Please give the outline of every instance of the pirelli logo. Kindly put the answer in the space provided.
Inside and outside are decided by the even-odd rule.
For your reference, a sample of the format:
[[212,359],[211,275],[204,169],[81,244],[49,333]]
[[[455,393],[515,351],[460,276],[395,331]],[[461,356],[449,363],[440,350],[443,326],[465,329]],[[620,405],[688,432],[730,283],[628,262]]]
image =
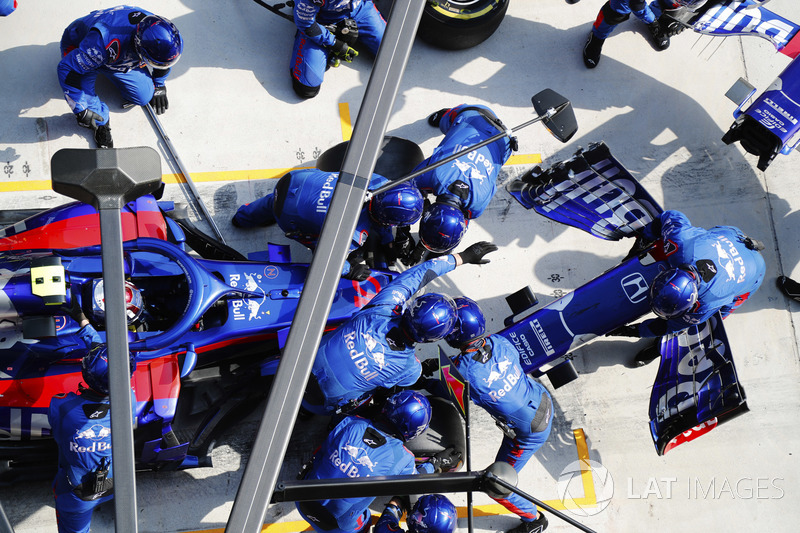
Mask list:
[[532,329],[544,350],[546,355],[551,355],[555,353],[555,351],[552,346],[544,330],[538,320],[539,319],[534,319],[529,322]]

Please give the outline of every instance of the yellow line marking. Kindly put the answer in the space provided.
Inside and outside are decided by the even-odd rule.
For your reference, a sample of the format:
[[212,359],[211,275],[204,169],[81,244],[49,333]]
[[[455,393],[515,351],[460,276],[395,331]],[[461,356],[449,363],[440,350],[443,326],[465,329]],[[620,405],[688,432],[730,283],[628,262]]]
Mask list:
[[[241,181],[250,181],[276,179],[281,177],[290,170],[301,168],[314,168],[312,167],[289,167],[285,168],[199,172],[191,174],[192,181],[198,183]],[[18,181],[0,182],[0,192],[41,191],[52,191],[51,180],[22,180]],[[348,103],[338,103],[342,135],[343,141],[350,141],[352,134],[352,123]],[[540,164],[542,160],[540,154],[517,154],[511,156],[505,166],[518,165],[529,165]],[[167,184],[180,184],[185,183],[184,177],[180,174],[162,174],[162,181]]]
[[[579,428],[572,431],[576,445],[578,458],[581,463],[581,474],[584,491],[583,497],[562,502],[561,500],[545,500],[544,503],[557,510],[563,510],[583,508],[597,505],[591,468],[589,461],[588,447],[583,429]],[[309,524],[303,520],[293,521],[264,524],[261,530],[262,533],[298,533],[312,530]],[[477,517],[484,516],[509,515],[514,514],[499,504],[473,506],[473,516]],[[225,529],[208,529],[192,531],[187,533],[223,533]],[[457,507],[458,516],[462,518],[467,516],[467,507]],[[379,514],[373,513],[373,524],[377,519]]]
[[338,103],[341,126],[342,134],[343,141],[348,141],[351,139],[352,131],[352,123],[348,103]]

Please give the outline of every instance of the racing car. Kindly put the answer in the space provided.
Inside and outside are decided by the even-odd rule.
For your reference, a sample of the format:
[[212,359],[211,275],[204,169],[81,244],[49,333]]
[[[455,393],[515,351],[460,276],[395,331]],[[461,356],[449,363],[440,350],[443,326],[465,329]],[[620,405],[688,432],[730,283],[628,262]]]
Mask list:
[[765,171],[778,154],[788,155],[800,142],[800,121],[800,63],[797,59],[800,54],[800,25],[762,7],[768,0],[712,0],[705,2],[693,2],[689,5],[665,12],[662,22],[670,35],[678,33],[687,27],[698,33],[712,36],[751,35],[763,38],[771,42],[777,50],[791,58],[791,62],[769,87],[749,104],[757,89],[741,78],[727,94],[738,105],[734,113],[735,120],[721,140],[727,144],[739,142],[746,151],[758,157],[757,168]]
[[[669,251],[662,241],[645,242],[638,238],[630,253],[617,265],[570,293],[524,316],[538,302],[527,287],[507,298],[513,314],[504,321],[506,327],[496,333],[507,338],[516,347],[526,372],[537,377],[547,375],[555,389],[579,377],[571,361],[575,350],[592,340],[650,313],[649,287],[656,275],[667,267],[666,260]],[[660,343],[660,365],[652,391],[649,411],[651,435],[659,455],[706,433],[718,425],[748,410],[744,390],[739,381],[721,316],[718,312],[714,317],[683,332],[662,337]],[[535,167],[508,184],[507,189],[523,206],[557,222],[581,229],[601,239],[612,240],[638,236],[641,229],[657,217],[663,209],[611,153],[602,141],[579,151],[574,156],[545,170]]]
[[[127,204],[122,211],[127,297],[137,293],[141,301],[130,298],[128,311],[138,315],[130,322],[129,345],[137,365],[131,381],[135,392],[135,452],[138,469],[161,470],[210,465],[210,450],[217,435],[248,407],[256,406],[267,390],[279,360],[279,349],[287,334],[309,265],[292,263],[287,246],[271,245],[251,261],[186,224],[166,216],[175,206],[147,195]],[[68,311],[79,306],[104,340],[102,269],[98,212],[89,205],[73,202],[35,215],[0,230],[0,452],[0,483],[12,483],[23,469],[28,479],[53,475],[55,453],[47,417],[49,403],[54,394],[76,390],[81,379],[80,364],[86,348],[77,336],[79,325]],[[368,302],[393,274],[376,272],[362,283],[341,279],[326,327],[332,328]],[[198,257],[191,249],[216,259]]]

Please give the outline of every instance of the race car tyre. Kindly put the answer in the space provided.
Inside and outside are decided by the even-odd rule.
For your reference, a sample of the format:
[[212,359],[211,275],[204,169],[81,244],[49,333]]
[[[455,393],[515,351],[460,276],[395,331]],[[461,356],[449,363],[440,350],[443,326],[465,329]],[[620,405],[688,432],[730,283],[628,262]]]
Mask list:
[[[406,447],[415,455],[417,464],[425,462],[436,454],[451,446],[462,453],[462,457],[465,457],[466,449],[466,437],[461,414],[452,402],[436,396],[428,396],[432,409],[432,415],[430,425],[426,431],[405,443]],[[453,470],[457,470],[462,466],[460,462]]]
[[497,29],[505,16],[510,0],[448,0],[444,1],[427,1],[418,30],[417,36],[430,45],[449,50],[460,50],[473,47],[488,39]]
[[[380,149],[374,172],[391,180],[399,178],[412,172],[417,165],[423,161],[424,156],[420,147],[412,141],[392,136],[385,136]],[[323,152],[317,159],[316,168],[326,172],[338,172],[341,168],[349,141],[345,141]]]
[[566,360],[555,367],[546,373],[546,374],[555,390],[577,379],[578,378],[578,374],[571,360]]

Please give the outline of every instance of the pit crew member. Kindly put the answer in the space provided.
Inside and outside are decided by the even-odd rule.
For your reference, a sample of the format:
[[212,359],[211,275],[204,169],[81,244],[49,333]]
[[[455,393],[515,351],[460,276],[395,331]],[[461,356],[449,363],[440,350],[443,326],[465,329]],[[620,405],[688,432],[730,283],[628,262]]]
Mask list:
[[92,129],[98,148],[114,148],[109,123],[109,107],[96,95],[95,84],[98,73],[103,73],[120,91],[124,100],[137,105],[151,104],[157,114],[163,114],[169,106],[165,83],[171,68],[179,59],[183,48],[183,40],[176,26],[169,20],[133,6],[118,6],[92,12],[72,22],[63,33],[60,45],[62,57],[57,69],[59,80],[66,100],[76,117],[79,126]]
[[454,533],[457,525],[457,512],[455,507],[448,498],[440,494],[430,494],[421,496],[409,511],[409,503],[407,497],[395,496],[388,503],[374,527],[374,533],[405,533],[401,528],[399,522],[404,512],[409,512],[406,521],[409,533]]

